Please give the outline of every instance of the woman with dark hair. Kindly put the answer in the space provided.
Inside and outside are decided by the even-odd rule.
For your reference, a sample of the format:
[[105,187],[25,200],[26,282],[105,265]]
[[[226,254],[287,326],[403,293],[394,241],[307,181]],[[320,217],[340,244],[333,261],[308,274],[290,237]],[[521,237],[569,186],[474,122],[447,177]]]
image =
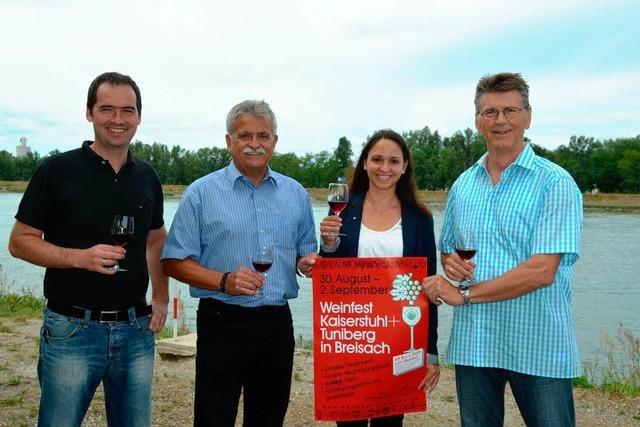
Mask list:
[[[404,257],[419,256],[428,258],[428,275],[436,274],[436,251],[432,216],[428,209],[418,200],[411,155],[403,137],[393,130],[385,129],[376,132],[369,138],[361,153],[349,186],[351,197],[348,205],[340,216],[332,215],[324,218],[320,226],[322,243],[320,253],[324,257]],[[436,387],[440,374],[437,348],[437,307],[429,302],[429,318],[428,357],[425,377],[419,386],[427,393]],[[371,426],[402,426],[403,414],[371,419]],[[338,421],[337,426],[367,426],[368,420],[354,421]],[[344,234],[341,238],[338,233]]]

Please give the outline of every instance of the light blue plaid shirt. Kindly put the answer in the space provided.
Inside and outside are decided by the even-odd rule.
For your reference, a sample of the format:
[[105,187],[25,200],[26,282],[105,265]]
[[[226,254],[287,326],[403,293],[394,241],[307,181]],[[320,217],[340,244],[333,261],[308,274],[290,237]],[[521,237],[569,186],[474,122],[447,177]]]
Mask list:
[[582,222],[582,196],[572,177],[562,168],[539,156],[527,144],[515,162],[504,171],[498,184],[494,186],[485,167],[486,154],[456,180],[449,193],[440,243],[441,253],[455,252],[455,229],[470,229],[474,231],[478,250],[474,260],[477,266],[474,279],[477,283],[497,277],[514,268],[535,254],[563,254],[562,259],[553,284],[517,298],[503,301],[455,307],[453,324],[447,355],[448,363],[470,366],[501,368],[532,375],[557,378],[568,378],[580,375],[580,363],[575,335],[571,302],[572,265],[578,260]]
[[213,297],[227,303],[250,307],[266,305],[283,305],[289,299],[297,297],[299,288],[296,278],[296,258],[317,251],[317,247],[311,202],[304,188],[297,181],[269,169],[260,186],[256,188],[249,178],[242,176],[232,161],[229,166],[211,173],[193,182],[185,192],[175,215],[164,248],[162,258],[173,258],[180,259],[193,258],[202,266],[219,271],[234,271],[240,267],[252,268],[252,253],[258,245],[271,245],[274,249],[274,262],[267,274],[267,279],[262,296],[235,296],[190,286],[190,296],[198,298]]

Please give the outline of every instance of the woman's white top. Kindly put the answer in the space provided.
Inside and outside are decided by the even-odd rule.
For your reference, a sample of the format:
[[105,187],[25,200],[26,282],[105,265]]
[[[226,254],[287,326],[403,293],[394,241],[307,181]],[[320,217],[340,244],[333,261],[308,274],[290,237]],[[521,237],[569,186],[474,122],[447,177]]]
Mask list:
[[392,227],[385,231],[377,231],[369,229],[362,222],[361,225],[358,246],[358,257],[399,257],[403,256],[403,247],[402,228],[401,219]]

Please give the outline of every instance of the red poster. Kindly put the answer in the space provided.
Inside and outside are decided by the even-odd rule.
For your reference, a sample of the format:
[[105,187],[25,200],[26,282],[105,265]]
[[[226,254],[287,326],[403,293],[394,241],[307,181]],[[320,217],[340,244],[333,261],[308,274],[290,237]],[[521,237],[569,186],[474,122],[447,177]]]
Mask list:
[[421,289],[421,281],[427,275],[426,258],[422,257],[402,258],[317,258],[313,272],[314,371],[315,419],[321,421],[354,420],[426,410],[426,395],[418,387],[426,372],[428,321],[428,303]]

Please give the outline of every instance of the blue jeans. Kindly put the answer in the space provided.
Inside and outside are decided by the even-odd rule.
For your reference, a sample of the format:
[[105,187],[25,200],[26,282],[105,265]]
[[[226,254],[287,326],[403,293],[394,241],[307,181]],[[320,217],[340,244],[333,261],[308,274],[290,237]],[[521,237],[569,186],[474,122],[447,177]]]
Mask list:
[[136,317],[134,308],[129,309],[129,321],[104,323],[89,320],[89,310],[84,319],[62,316],[45,308],[40,340],[40,355],[38,365],[38,374],[41,390],[38,426],[80,426],[100,381],[104,384],[106,416],[109,426],[151,426],[151,391],[154,360],[154,333],[148,329],[150,316]]
[[523,418],[527,426],[555,426],[562,427],[575,426],[575,414],[571,378],[552,378],[523,374],[508,370],[496,368],[486,368],[456,365],[456,387],[460,410],[462,426],[502,426],[504,421],[504,399],[505,385],[508,381],[514,397]]

